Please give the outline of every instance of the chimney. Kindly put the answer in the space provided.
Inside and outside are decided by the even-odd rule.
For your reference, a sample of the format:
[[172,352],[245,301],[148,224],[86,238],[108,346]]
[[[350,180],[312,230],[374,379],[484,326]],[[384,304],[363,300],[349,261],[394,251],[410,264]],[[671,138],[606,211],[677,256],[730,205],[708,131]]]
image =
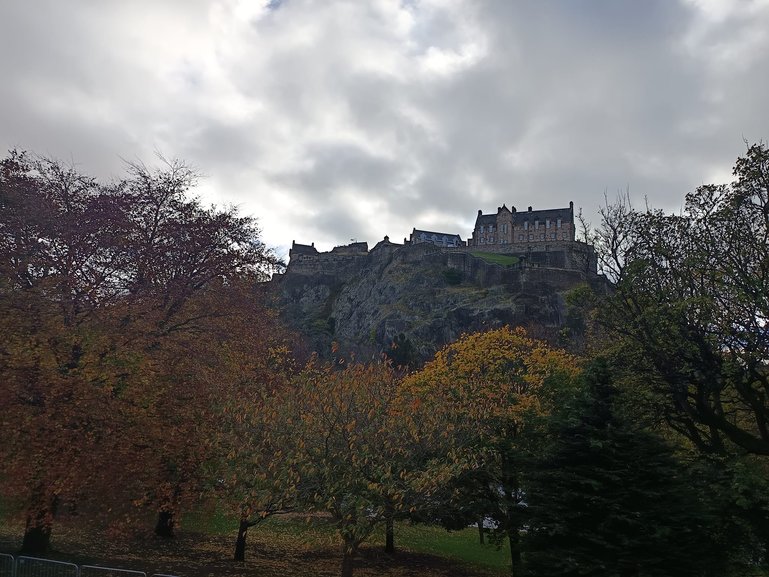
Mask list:
[[532,206],[529,206],[528,209],[529,212],[533,211],[532,210]]

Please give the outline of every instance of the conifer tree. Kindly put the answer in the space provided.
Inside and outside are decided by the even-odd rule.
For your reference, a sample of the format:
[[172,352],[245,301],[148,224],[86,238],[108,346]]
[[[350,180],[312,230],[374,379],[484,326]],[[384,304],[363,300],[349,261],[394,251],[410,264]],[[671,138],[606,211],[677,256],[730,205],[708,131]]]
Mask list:
[[612,386],[606,364],[600,360],[595,362],[585,377],[586,395],[578,413],[561,416],[554,445],[532,476],[528,495],[529,521],[527,565],[531,574],[540,577],[558,576],[645,577],[718,575],[722,555],[708,533],[709,516],[684,468],[675,458],[671,448],[655,435],[635,428],[619,416],[615,408],[617,391]]

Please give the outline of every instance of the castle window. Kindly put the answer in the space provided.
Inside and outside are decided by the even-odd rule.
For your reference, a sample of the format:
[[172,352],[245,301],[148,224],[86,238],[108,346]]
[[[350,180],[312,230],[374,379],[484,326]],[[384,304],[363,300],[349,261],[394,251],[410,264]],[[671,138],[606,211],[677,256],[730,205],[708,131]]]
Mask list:
[[528,236],[528,240],[533,240],[534,236],[533,234],[529,234]]
[[534,226],[535,230],[538,230],[539,222],[538,220],[535,220]]
[[557,219],[557,228],[561,228],[562,224],[562,219],[558,218],[560,219]]
[[556,233],[551,233],[550,238],[552,239],[556,239]]
[[524,240],[524,236],[523,234],[519,234],[518,239],[519,241],[523,241]]
[[493,232],[494,230],[494,225],[489,225],[489,232]]
[[484,231],[484,225],[480,225],[479,230],[480,233],[483,233]]
[[546,228],[551,228],[551,221],[548,219],[546,219]]
[[529,226],[529,222],[527,221],[525,221],[524,224],[524,230],[528,230]]
[[540,236],[540,240],[545,240],[545,233],[541,233]]
[[492,236],[490,237],[489,238],[489,243],[494,243],[494,237]]

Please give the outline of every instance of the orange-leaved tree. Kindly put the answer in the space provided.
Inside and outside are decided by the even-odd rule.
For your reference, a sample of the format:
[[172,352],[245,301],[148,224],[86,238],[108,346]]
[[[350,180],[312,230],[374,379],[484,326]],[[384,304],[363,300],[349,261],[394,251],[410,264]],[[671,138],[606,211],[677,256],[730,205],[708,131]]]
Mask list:
[[216,419],[214,398],[227,384],[241,379],[235,363],[228,359],[229,345],[245,343],[249,356],[255,357],[253,343],[266,343],[270,322],[256,323],[258,307],[248,313],[250,329],[233,330],[244,298],[234,298],[238,287],[260,281],[277,261],[260,241],[254,221],[227,210],[208,209],[187,195],[195,175],[178,162],[156,172],[134,166],[129,178],[106,187],[57,162],[12,153],[0,162],[0,376],[3,386],[0,397],[0,457],[7,473],[0,476],[3,492],[27,512],[23,550],[40,554],[48,547],[54,516],[63,510],[80,512],[82,518],[103,514],[112,517],[125,503],[150,501],[162,511],[172,509],[174,500],[210,457],[207,435]]
[[569,401],[580,366],[576,357],[528,337],[523,329],[505,328],[466,335],[438,352],[435,359],[405,379],[400,392],[400,405],[412,408],[406,416],[415,441],[432,444],[434,454],[421,479],[421,490],[432,497],[433,507],[428,513],[450,527],[488,518],[493,519],[497,538],[508,537],[511,551],[513,575],[520,572],[519,532],[524,522],[526,470],[528,457],[544,442],[545,420],[557,404]]

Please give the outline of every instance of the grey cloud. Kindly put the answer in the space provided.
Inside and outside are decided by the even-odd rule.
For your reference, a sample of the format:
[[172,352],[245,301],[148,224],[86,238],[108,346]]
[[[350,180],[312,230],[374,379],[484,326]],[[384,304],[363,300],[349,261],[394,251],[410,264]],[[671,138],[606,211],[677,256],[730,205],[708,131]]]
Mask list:
[[[185,159],[205,173],[218,203],[234,202],[260,218],[272,244],[287,245],[293,239],[329,246],[356,238],[374,243],[385,232],[398,239],[420,224],[464,235],[478,208],[488,213],[500,205],[564,206],[571,199],[593,219],[604,194],[624,190],[669,210],[678,208],[684,195],[717,173],[727,175],[744,142],[769,138],[769,119],[763,111],[769,98],[769,7],[735,11],[721,23],[703,20],[701,8],[683,0],[546,2],[407,2],[399,4],[289,0],[240,5],[203,1],[108,3],[42,1],[38,3],[6,2],[0,8],[0,72],[7,81],[0,84],[0,148],[16,146],[77,161],[85,171],[99,175],[120,172],[121,158],[150,160],[154,149]],[[351,197],[382,208],[369,223],[349,206]],[[426,66],[430,58],[460,59],[475,50],[473,57],[443,71]],[[284,218],[288,206],[298,207],[290,224]]]

